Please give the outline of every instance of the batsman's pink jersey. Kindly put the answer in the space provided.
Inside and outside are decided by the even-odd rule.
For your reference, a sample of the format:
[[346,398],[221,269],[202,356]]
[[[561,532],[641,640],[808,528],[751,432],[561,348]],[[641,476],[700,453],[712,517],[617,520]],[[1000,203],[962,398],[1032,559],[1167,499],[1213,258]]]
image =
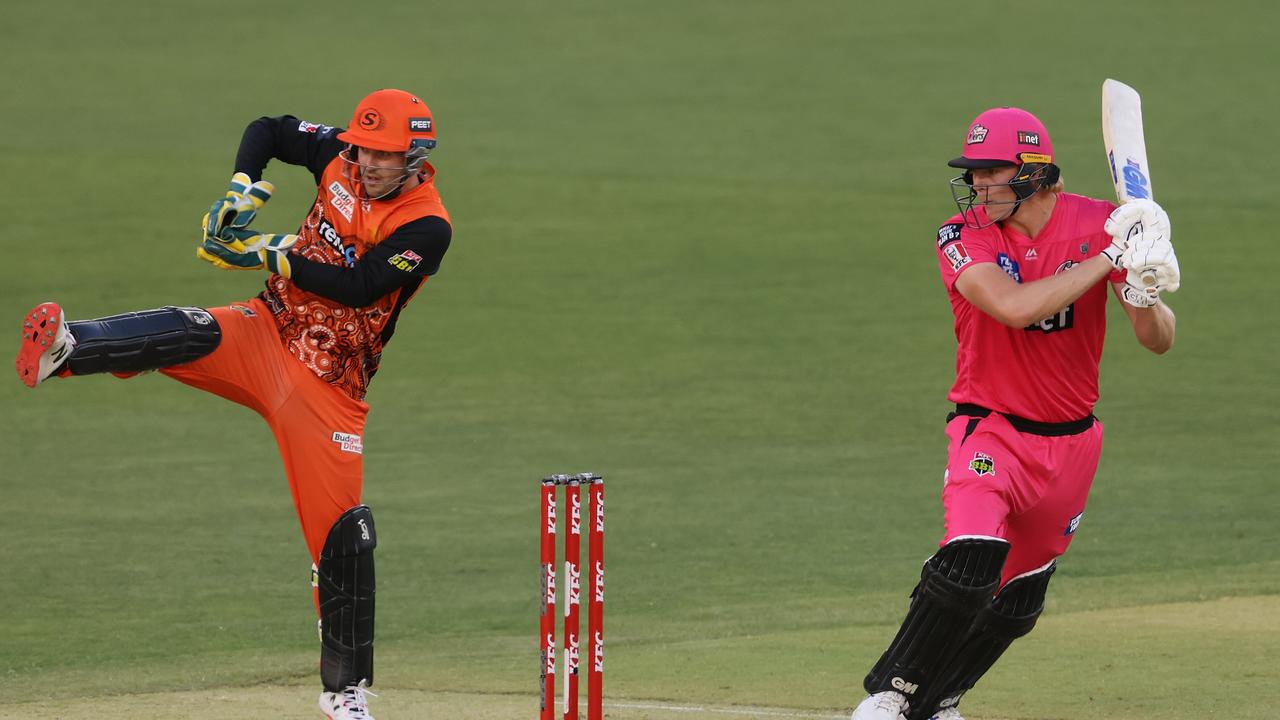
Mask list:
[[[1101,281],[1060,312],[1024,328],[1010,328],[974,306],[954,288],[958,276],[980,263],[994,263],[1020,284],[1070,270],[1073,266],[1100,253],[1111,241],[1102,226],[1114,207],[1113,203],[1061,192],[1048,223],[1033,240],[999,224],[977,229],[965,226],[962,216],[954,216],[938,230],[937,257],[955,319],[954,329],[957,340],[956,379],[947,399],[957,403],[968,403],[1042,422],[1065,422],[1089,416],[1099,397],[1098,372],[1106,326],[1107,281]],[[1119,271],[1110,275],[1109,282],[1123,282],[1124,274]]]

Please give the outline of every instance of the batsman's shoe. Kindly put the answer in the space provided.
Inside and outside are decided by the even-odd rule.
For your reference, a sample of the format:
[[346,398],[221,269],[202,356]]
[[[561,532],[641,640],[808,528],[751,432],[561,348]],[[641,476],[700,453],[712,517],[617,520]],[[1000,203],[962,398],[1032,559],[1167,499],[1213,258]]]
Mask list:
[[332,720],[374,720],[373,716],[369,714],[367,696],[377,696],[365,687],[364,680],[359,685],[349,686],[339,693],[327,692],[321,692],[319,699],[319,705],[322,712]]
[[850,720],[903,720],[908,707],[908,702],[903,694],[892,691],[885,691],[868,696],[855,708]]
[[48,302],[38,305],[24,316],[22,331],[22,344],[16,360],[16,370],[21,380],[29,387],[33,388],[57,372],[65,363],[74,345],[74,340],[65,326],[63,309],[57,303]]
[[964,720],[963,716],[954,707],[941,710],[931,716],[929,720]]

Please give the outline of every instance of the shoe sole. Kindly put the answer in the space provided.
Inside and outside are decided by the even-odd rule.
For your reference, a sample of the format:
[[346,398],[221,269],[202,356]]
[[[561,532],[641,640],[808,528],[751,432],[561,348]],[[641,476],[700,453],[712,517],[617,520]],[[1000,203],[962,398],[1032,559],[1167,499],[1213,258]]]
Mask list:
[[40,358],[56,339],[63,317],[62,308],[55,303],[48,302],[38,305],[25,315],[22,330],[22,344],[15,363],[17,372],[23,383],[30,388],[36,387],[40,380]]

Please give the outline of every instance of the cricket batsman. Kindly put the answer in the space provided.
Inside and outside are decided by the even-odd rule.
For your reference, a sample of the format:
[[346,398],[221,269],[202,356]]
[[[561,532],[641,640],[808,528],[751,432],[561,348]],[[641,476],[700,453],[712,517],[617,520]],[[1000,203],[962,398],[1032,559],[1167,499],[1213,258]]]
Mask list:
[[1175,317],[1159,294],[1178,290],[1180,279],[1167,213],[1150,199],[1120,205],[1065,192],[1047,129],[1031,112],[1001,106],[983,112],[969,125],[961,156],[948,163],[964,172],[950,183],[959,212],[939,228],[936,245],[937,260],[952,310],[957,341],[956,377],[947,399],[956,406],[947,418],[948,455],[942,498],[946,525],[936,553],[926,561],[900,630],[863,681],[869,696],[855,709],[851,720],[963,720],[956,705],[1013,642],[1031,630],[1044,607],[1045,594],[1056,564],[1080,526],[1102,446],[1103,426],[1092,413],[1099,396],[1098,371],[1103,346],[1108,285],[1119,299],[1140,345],[1159,355],[1174,343]]
[[[150,369],[253,409],[263,417],[275,435],[312,563],[320,632],[321,711],[332,720],[370,720],[366,690],[373,682],[375,525],[372,510],[362,503],[362,442],[368,408],[363,399],[403,309],[439,267],[452,238],[449,217],[434,184],[435,170],[426,160],[437,143],[433,115],[421,99],[403,90],[383,89],[361,99],[346,130],[297,120],[294,116],[261,117],[243,133],[230,190],[210,207],[196,255],[220,270],[267,270],[265,290],[250,300],[216,308],[166,307],[89,320],[68,321],[58,303],[41,303],[25,316],[16,367],[21,380],[32,388],[49,379],[101,373],[127,377]],[[271,159],[308,168],[316,182],[317,196],[296,234],[266,233],[249,226],[274,189],[261,175]]]

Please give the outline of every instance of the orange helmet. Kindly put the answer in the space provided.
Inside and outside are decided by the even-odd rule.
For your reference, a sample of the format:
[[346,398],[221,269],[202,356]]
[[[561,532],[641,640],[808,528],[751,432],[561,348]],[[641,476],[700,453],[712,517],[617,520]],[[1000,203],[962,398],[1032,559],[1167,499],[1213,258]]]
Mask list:
[[424,102],[410,93],[395,89],[381,89],[367,96],[357,106],[350,126],[336,137],[350,145],[339,155],[345,164],[344,169],[357,192],[363,194],[365,189],[359,179],[360,171],[366,167],[358,163],[355,147],[384,152],[403,153],[404,163],[401,176],[392,189],[370,199],[388,199],[396,196],[405,182],[411,177],[423,172],[435,173],[426,160],[437,144],[434,122],[430,110]]
[[437,145],[434,121],[427,105],[417,97],[405,91],[394,89],[383,89],[372,93],[361,100],[354,113],[350,126],[337,136],[339,140],[368,149],[392,152],[407,152],[414,148],[422,148],[429,151]]

